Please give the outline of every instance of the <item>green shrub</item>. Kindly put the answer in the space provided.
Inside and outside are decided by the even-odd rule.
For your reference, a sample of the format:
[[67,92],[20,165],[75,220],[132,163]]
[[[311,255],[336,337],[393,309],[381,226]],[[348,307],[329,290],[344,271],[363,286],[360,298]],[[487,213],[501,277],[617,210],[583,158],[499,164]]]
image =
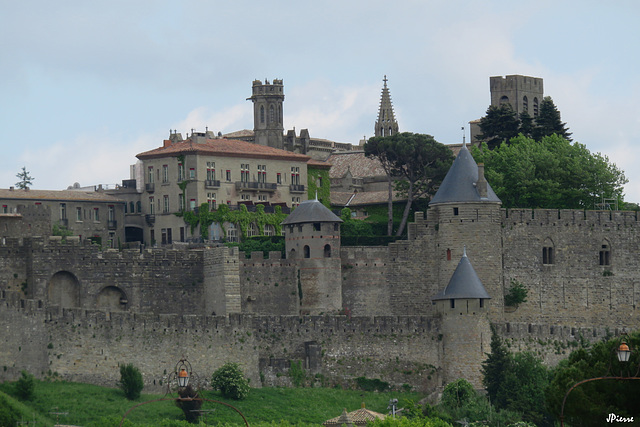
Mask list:
[[243,372],[237,363],[228,362],[213,373],[211,385],[214,390],[220,390],[224,397],[239,400],[246,398],[250,389],[248,380],[244,376]]
[[10,401],[4,393],[0,393],[0,426],[11,426],[16,425],[19,420],[20,422],[20,412],[14,408]]
[[138,399],[144,386],[142,376],[138,368],[137,368],[132,364],[120,365],[120,373],[121,377],[119,382],[119,386],[123,391],[127,399],[132,400]]
[[33,375],[24,370],[21,372],[21,376],[18,380],[15,385],[16,393],[17,397],[22,400],[30,400],[32,399],[35,387],[35,380]]
[[516,307],[520,304],[527,301],[528,291],[521,283],[517,281],[512,279],[511,282],[511,287],[508,292],[504,297],[504,302],[505,306]]
[[365,377],[357,377],[356,381],[358,388],[364,391],[377,391],[381,392],[389,390],[389,383],[383,381],[379,379],[368,379]]

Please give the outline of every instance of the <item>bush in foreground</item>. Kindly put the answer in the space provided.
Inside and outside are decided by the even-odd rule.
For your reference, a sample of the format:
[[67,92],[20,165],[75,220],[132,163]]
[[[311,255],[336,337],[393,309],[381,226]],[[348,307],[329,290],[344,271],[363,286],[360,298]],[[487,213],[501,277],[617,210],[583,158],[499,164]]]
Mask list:
[[250,389],[248,380],[244,376],[243,372],[237,363],[228,362],[213,373],[211,383],[213,390],[220,390],[224,397],[236,400],[241,400],[247,397]]
[[142,376],[138,368],[131,364],[126,365],[120,365],[120,371],[121,377],[119,382],[119,386],[123,391],[127,399],[132,400],[138,399],[144,386]]

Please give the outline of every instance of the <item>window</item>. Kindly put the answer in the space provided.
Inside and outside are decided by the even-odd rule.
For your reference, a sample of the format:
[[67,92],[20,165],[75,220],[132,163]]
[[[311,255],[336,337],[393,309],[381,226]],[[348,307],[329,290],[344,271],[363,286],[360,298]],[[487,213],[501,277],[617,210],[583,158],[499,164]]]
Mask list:
[[190,168],[189,173],[189,178],[191,179],[195,179],[196,175],[195,173],[195,169],[194,168]]
[[321,231],[321,224],[320,222],[317,222],[313,223],[314,232],[315,231]]
[[328,244],[327,243],[324,247],[324,257],[326,258],[330,258],[331,256],[331,246]]
[[250,223],[248,228],[247,231],[247,236],[250,237],[257,236],[260,234],[258,228],[255,223]]
[[249,164],[241,164],[241,182],[249,182],[250,178]]
[[184,242],[185,240],[185,227],[180,227],[180,242]]
[[67,218],[67,216],[66,203],[60,203],[60,219],[62,220],[66,220]]
[[149,214],[152,215],[156,212],[155,211],[154,197],[149,197]]
[[274,226],[269,224],[265,224],[264,227],[264,235],[267,236],[271,236],[275,235],[275,231]]
[[94,208],[94,221],[98,222],[99,220],[100,222],[99,208]]
[[185,201],[184,194],[180,194],[178,195],[179,203],[179,211],[182,212],[185,210]]
[[607,266],[611,265],[610,251],[610,247],[608,241],[604,241],[601,246],[601,248],[599,254],[599,264],[602,266]]
[[533,109],[534,117],[537,117],[539,112],[538,98],[536,96],[533,101]]
[[207,179],[208,181],[212,181],[215,180],[215,162],[207,162]]
[[529,97],[525,96],[523,98],[523,111],[527,112],[528,114],[528,98]]
[[241,200],[246,201],[250,201],[251,199],[251,195],[249,194],[242,194],[241,196]]
[[154,183],[154,178],[153,167],[149,166],[151,167],[148,167],[148,171],[147,182],[150,183]]
[[109,205],[108,208],[108,221],[115,221],[115,208],[113,205]]
[[292,207],[296,207],[299,206],[300,202],[300,197],[292,197]]
[[261,195],[259,193],[257,197],[259,202],[267,202],[268,198],[268,196],[266,195]]
[[184,180],[185,178],[185,174],[184,165],[181,163],[179,163],[178,166],[178,180],[179,182]]
[[291,184],[294,185],[299,185],[300,181],[299,167],[291,167]]
[[260,106],[260,122],[263,123],[265,122],[265,113],[264,106]]
[[272,105],[270,106],[269,121],[270,123],[274,123],[275,121],[275,112],[274,105]]
[[209,210],[212,211],[216,210],[216,193],[208,193],[207,196],[208,204],[209,206]]
[[304,258],[310,258],[310,247],[307,245],[305,245],[303,249],[304,253]]
[[544,265],[550,265],[554,264],[555,260],[554,248],[552,243],[548,238],[543,247],[543,251],[542,256]]
[[136,204],[136,209],[137,213],[141,213],[142,210],[141,205],[141,201],[137,201]]
[[277,185],[278,184],[282,184],[281,175],[281,173],[277,173],[276,178]]
[[170,212],[169,195],[164,195],[163,198],[163,213],[168,213]]
[[266,165],[258,165],[258,174],[257,179],[258,177],[258,182],[262,182],[263,183],[267,182],[266,179]]
[[133,201],[129,202],[129,212],[133,214],[134,212],[135,214],[135,206]]
[[196,199],[190,199],[190,210],[193,211],[196,209]]
[[237,228],[235,224],[234,223],[230,223],[226,230],[227,238],[227,242],[238,242],[238,237]]
[[2,213],[8,213],[8,207],[7,205],[3,205],[2,209]]
[[77,207],[76,210],[76,221],[78,222],[82,222],[83,218],[82,213],[82,209],[81,207]]
[[168,165],[163,165],[162,168],[163,172],[162,173],[162,181],[163,183],[167,183],[169,182],[169,178]]
[[454,207],[453,210],[453,214],[454,216],[458,216],[459,214],[459,209],[458,207]]
[[231,172],[230,170],[226,170],[226,181],[229,182],[231,181]]

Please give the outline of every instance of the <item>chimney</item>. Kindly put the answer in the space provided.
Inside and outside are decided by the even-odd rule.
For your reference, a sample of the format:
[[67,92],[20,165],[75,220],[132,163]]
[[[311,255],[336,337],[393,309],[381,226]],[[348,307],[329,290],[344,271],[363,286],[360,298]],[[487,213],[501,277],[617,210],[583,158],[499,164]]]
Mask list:
[[484,164],[479,162],[478,167],[478,179],[476,183],[476,187],[480,198],[487,198],[487,192],[488,184],[485,178],[484,173]]

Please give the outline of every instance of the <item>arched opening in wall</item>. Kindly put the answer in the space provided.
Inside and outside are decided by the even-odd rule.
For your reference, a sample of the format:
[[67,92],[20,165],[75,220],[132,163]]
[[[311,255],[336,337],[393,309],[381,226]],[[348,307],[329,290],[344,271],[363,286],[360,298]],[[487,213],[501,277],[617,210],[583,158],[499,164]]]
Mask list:
[[254,223],[250,223],[247,229],[247,237],[251,237],[260,235],[257,225]]
[[260,123],[264,123],[265,121],[265,113],[264,106],[260,106]]
[[125,226],[125,242],[143,242],[143,230],[141,227],[135,226]]
[[291,249],[291,251],[289,251],[288,256],[287,258],[290,259],[296,259],[296,253],[295,249]]
[[137,201],[136,204],[136,213],[141,213],[141,201]]
[[551,239],[547,238],[543,244],[542,253],[542,261],[543,265],[551,265],[555,263],[555,254],[554,245]]
[[534,117],[537,117],[539,113],[539,106],[538,99],[536,96],[533,101],[533,113]]
[[133,201],[129,202],[129,213],[135,213],[135,206]]
[[330,258],[331,256],[331,246],[328,244],[327,243],[324,247],[324,257],[326,258]]
[[67,271],[61,271],[54,274],[49,281],[47,288],[47,294],[49,305],[57,305],[64,308],[80,307],[80,284],[75,275]]
[[611,260],[610,245],[609,243],[606,239],[602,241],[600,250],[599,255],[599,264],[602,266],[610,266],[611,264]]
[[529,97],[525,96],[523,98],[523,111],[529,112],[528,111],[528,98]]
[[270,106],[269,121],[270,123],[274,123],[275,121],[275,109],[273,105]]
[[389,131],[388,135],[391,136],[392,134],[392,127],[389,127]]
[[380,130],[380,135],[382,136],[386,136],[384,131],[384,127],[381,127]]
[[310,258],[310,247],[307,245],[305,245],[303,249],[304,253],[304,258]]
[[275,234],[275,229],[273,225],[269,224],[265,224],[264,227],[263,231],[265,236],[274,236]]
[[127,309],[128,300],[125,293],[119,288],[115,286],[107,286],[100,291],[96,299],[96,308],[100,310],[109,311],[123,311]]
[[509,98],[506,96],[502,96],[500,99],[499,104],[500,102],[500,106],[502,106],[506,104],[509,105]]

